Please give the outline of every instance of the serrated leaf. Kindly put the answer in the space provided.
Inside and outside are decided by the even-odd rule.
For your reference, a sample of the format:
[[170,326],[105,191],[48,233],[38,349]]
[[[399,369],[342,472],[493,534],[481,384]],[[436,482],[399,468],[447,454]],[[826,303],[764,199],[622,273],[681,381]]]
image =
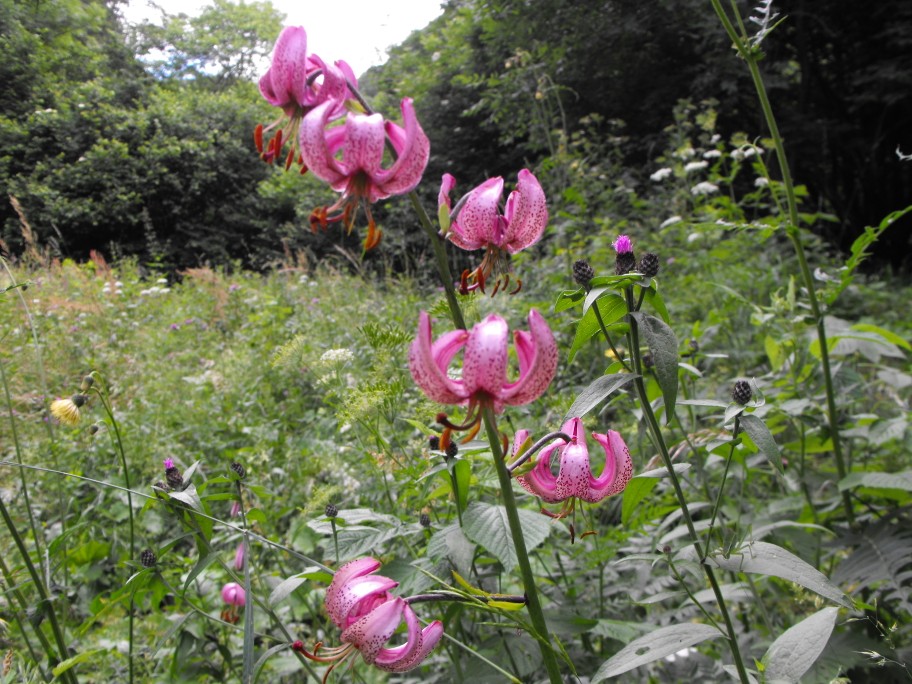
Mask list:
[[439,530],[434,533],[428,543],[427,550],[428,557],[435,560],[448,559],[462,575],[470,574],[476,546],[467,537],[458,524],[453,524]]
[[636,321],[643,340],[649,348],[655,364],[654,368],[656,379],[662,392],[665,403],[665,421],[667,425],[674,417],[678,383],[678,343],[674,331],[660,319],[642,312],[633,312],[629,315]]
[[607,661],[599,668],[589,683],[596,684],[639,667],[711,638],[723,636],[716,628],[709,625],[693,623],[663,627],[633,641]]
[[569,354],[569,361],[572,361],[579,349],[594,336],[600,332],[601,328],[595,313],[597,309],[605,326],[608,326],[621,318],[627,311],[626,303],[620,295],[607,295],[598,300],[593,307],[589,308],[578,323],[576,333]]
[[773,576],[796,583],[842,606],[852,607],[852,603],[839,588],[832,584],[825,575],[801,559],[779,546],[761,541],[756,541],[747,544],[727,557],[717,553],[707,557],[705,563],[724,570]]
[[[473,502],[463,514],[463,529],[467,537],[490,552],[508,571],[513,569],[517,562],[516,552],[510,530],[505,506]],[[518,509],[519,516],[527,551],[531,551],[544,542],[550,533],[552,527],[548,518],[538,513],[523,509]]]
[[784,471],[778,446],[768,428],[760,418],[752,414],[743,413],[740,417],[740,425],[758,448],[780,475],[784,476]]
[[579,394],[565,416],[564,421],[577,417],[581,418],[611,394],[635,379],[638,375],[625,373],[601,376],[594,381],[584,390]]
[[825,648],[835,626],[838,610],[834,607],[827,607],[810,616],[787,630],[773,642],[763,658],[765,676],[767,681],[781,681],[793,683],[799,682],[801,678],[811,667]]

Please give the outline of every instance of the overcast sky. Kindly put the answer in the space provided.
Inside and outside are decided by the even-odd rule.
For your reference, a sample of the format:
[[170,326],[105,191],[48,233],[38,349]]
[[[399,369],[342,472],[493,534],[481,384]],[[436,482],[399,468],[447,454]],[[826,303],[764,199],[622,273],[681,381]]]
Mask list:
[[[274,6],[286,15],[286,25],[304,25],[308,36],[308,52],[316,53],[327,62],[344,59],[351,65],[356,74],[364,72],[371,66],[382,63],[386,59],[385,49],[402,41],[414,30],[422,28],[441,13],[441,0],[393,0],[385,2],[377,0],[272,0]],[[198,14],[201,8],[209,4],[208,0],[155,0],[169,14],[185,13],[192,15]],[[161,15],[149,6],[149,0],[130,0],[124,16],[130,21],[155,20]]]

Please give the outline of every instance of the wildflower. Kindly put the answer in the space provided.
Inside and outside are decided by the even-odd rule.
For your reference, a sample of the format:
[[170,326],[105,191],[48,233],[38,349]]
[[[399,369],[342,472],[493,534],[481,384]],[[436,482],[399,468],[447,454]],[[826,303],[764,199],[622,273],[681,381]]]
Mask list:
[[[507,199],[502,214],[500,207],[504,184],[502,177],[490,178],[472,190],[457,203],[456,209],[447,219],[450,224],[445,236],[458,247],[468,251],[486,249],[481,265],[471,273],[465,275],[465,279],[474,281],[474,285],[464,289],[484,288],[484,282],[492,273],[499,276],[507,260],[506,254],[514,254],[538,242],[544,231],[549,219],[544,192],[537,178],[527,168],[519,171],[517,186]],[[451,174],[444,174],[438,198],[438,212],[442,215],[452,209],[449,194],[456,182]]]
[[721,151],[716,149],[705,151],[702,157],[707,160],[712,159],[719,159],[722,155]]
[[[390,578],[372,574],[380,567],[380,561],[367,557],[347,563],[338,570],[326,592],[325,605],[330,618],[342,630],[341,639],[345,645],[321,651],[322,643],[317,643],[312,654],[303,649],[303,655],[318,662],[333,662],[331,670],[355,651],[360,651],[365,662],[391,672],[404,672],[418,666],[430,653],[443,635],[443,624],[437,619],[421,630],[416,613],[406,600],[388,593],[399,584]],[[390,648],[384,646],[396,632],[404,617],[407,630],[406,643]]]
[[708,162],[704,160],[699,161],[695,161],[687,163],[684,167],[685,173],[689,173],[695,171],[701,170],[707,168]]
[[667,227],[676,223],[682,221],[682,217],[678,215],[675,215],[670,217],[661,223],[659,227],[661,229]]
[[[241,571],[244,569],[245,557],[246,553],[244,544],[242,541],[238,546],[236,552],[234,560],[234,567],[236,571]],[[223,597],[224,595],[224,588],[223,590]]]
[[244,588],[239,584],[235,582],[229,582],[222,587],[221,594],[222,599],[226,606],[221,612],[221,619],[232,624],[236,624],[239,619],[238,608],[246,605],[246,596]]
[[75,394],[67,399],[57,399],[52,402],[49,408],[51,415],[61,423],[68,426],[76,426],[80,420],[80,408],[87,402],[87,396],[83,394]]
[[[542,316],[534,308],[528,315],[529,331],[514,331],[514,340],[519,366],[519,377],[511,383],[507,377],[508,353],[508,326],[504,319],[493,313],[469,330],[456,330],[445,334],[432,343],[431,319],[426,312],[421,312],[416,339],[412,343],[409,353],[409,366],[413,379],[431,400],[445,404],[468,405],[470,418],[476,415],[477,408],[490,404],[498,414],[502,412],[505,405],[524,405],[538,398],[549,385],[557,370],[558,350],[552,332]],[[465,347],[461,379],[453,379],[448,374],[448,368],[454,356]]]
[[650,179],[655,182],[660,182],[672,175],[672,168],[664,167],[659,169],[650,175]]
[[691,188],[691,192],[694,196],[707,195],[716,193],[719,189],[718,185],[705,181],[697,184]]
[[337,365],[341,365],[351,361],[354,359],[354,353],[349,348],[341,348],[337,349],[331,349],[324,351],[319,360],[321,365],[329,367]]
[[[255,140],[262,159],[270,164],[280,157],[286,143],[290,143],[290,149],[285,161],[286,170],[296,158],[298,133],[303,117],[317,105],[327,102],[331,103],[329,118],[335,119],[344,114],[349,81],[356,88],[356,79],[350,66],[343,61],[337,61],[334,66],[327,65],[318,55],[307,55],[307,36],[303,27],[285,27],[275,44],[271,66],[259,81],[260,92],[269,103],[283,110],[284,116],[265,129],[260,124],[255,130]],[[283,125],[264,147],[263,134],[279,125]]]
[[166,458],[163,463],[165,470],[166,480],[170,488],[176,490],[182,490],[184,485],[182,474],[180,470],[175,465],[171,458]]
[[636,259],[633,252],[632,243],[629,237],[625,235],[620,235],[613,244],[616,254],[615,271],[616,275],[623,275],[634,269],[636,264]]
[[[405,98],[400,102],[404,128],[383,119],[380,114],[349,114],[343,125],[326,128],[334,112],[335,103],[331,101],[319,105],[304,117],[300,131],[301,157],[316,177],[329,183],[333,189],[344,194],[333,206],[315,209],[311,216],[311,228],[324,227],[329,223],[341,222],[349,232],[353,226],[357,207],[362,206],[368,219],[368,233],[364,246],[367,251],[380,242],[381,233],[377,228],[370,210],[370,204],[393,195],[408,193],[416,187],[428,162],[430,144],[417,119],[411,99]],[[381,167],[387,138],[393,147],[395,160],[388,168]],[[335,157],[341,151],[341,160]]]
[[761,176],[754,179],[754,186],[758,188],[768,187],[770,181],[765,177]]
[[[516,478],[521,486],[547,503],[557,503],[570,500],[558,517],[563,517],[573,510],[575,498],[590,503],[596,503],[607,497],[622,492],[632,476],[632,463],[627,446],[617,431],[609,431],[604,434],[592,433],[593,438],[605,449],[605,464],[601,475],[597,478],[593,475],[589,461],[589,454],[580,418],[572,418],[562,426],[561,430],[572,439],[568,442],[560,437],[541,451],[533,468],[527,473]],[[519,430],[515,436],[513,453],[516,454],[528,436],[528,430]],[[559,450],[559,468],[556,478],[552,471],[551,460],[555,450]]]

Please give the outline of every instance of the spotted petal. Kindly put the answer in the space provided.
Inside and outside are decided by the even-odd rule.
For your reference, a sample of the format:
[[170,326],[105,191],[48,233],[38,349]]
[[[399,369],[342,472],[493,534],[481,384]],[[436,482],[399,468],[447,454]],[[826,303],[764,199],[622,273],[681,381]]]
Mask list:
[[449,378],[447,368],[454,355],[465,345],[470,333],[464,330],[451,331],[432,344],[432,332],[430,318],[427,313],[422,311],[420,315],[417,335],[409,349],[409,366],[413,379],[432,401],[445,404],[461,404],[469,401],[463,382]]
[[447,237],[458,247],[465,250],[476,250],[489,245],[498,246],[502,238],[501,218],[498,207],[503,191],[503,177],[495,177],[487,180],[469,192],[456,219],[452,224],[451,231]]
[[504,214],[506,230],[501,246],[512,254],[516,253],[536,243],[541,237],[547,225],[549,216],[547,211],[545,194],[537,178],[527,168],[519,171],[517,187],[507,199]]
[[504,385],[498,397],[507,405],[523,405],[535,400],[547,389],[556,374],[558,359],[558,347],[548,324],[537,310],[532,309],[528,316],[529,332],[515,331],[514,338],[519,364],[519,376],[515,383]]

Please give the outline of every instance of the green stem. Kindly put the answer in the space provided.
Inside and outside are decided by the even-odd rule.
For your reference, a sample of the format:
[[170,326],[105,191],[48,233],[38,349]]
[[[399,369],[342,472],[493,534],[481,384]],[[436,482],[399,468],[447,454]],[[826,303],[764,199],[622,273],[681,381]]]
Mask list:
[[[107,389],[101,378],[96,378],[101,387],[96,387],[96,392],[111,424],[113,436],[112,440],[120,458],[124,474],[125,489],[127,493],[128,507],[130,558],[136,559],[135,538],[135,528],[132,491],[130,482],[129,471],[124,448],[119,428],[107,396]],[[128,658],[129,680],[131,684],[134,680],[134,623],[135,619],[133,597],[131,593],[128,624],[129,633],[128,646]]]
[[561,684],[562,680],[558,663],[551,645],[549,632],[540,601],[522,530],[512,486],[512,480],[505,462],[493,407],[487,403],[481,410],[498,478],[519,568],[528,602],[527,607],[534,631],[551,684]]
[[[755,52],[744,42],[746,33],[739,14],[735,13],[743,33],[738,33],[718,0],[711,0],[714,9],[739,55],[746,61],[775,149],[787,201],[789,220],[785,231],[793,246],[810,305],[820,349],[822,371],[826,395],[827,415],[837,473],[841,481],[848,473],[842,447],[824,318],[817,296],[814,280],[805,253],[801,236],[797,199],[781,135],[760,72]],[[850,524],[854,523],[855,517],[848,490],[844,491],[842,497],[846,517]]]
[[[629,345],[636,375],[634,382],[643,415],[652,438],[659,451],[673,487],[691,541],[701,562],[701,566],[710,584],[725,625],[731,653],[742,684],[749,684],[750,680],[742,659],[736,633],[717,579],[711,567],[705,563],[706,554],[695,527],[679,480],[675,471],[657,419],[648,398],[643,380],[637,322],[633,317],[628,315],[629,327]],[[633,311],[633,299],[632,288],[628,287],[625,292],[629,309]]]
[[735,416],[732,435],[732,440],[730,450],[715,502],[707,536],[707,544],[711,543],[714,526],[721,503],[722,498],[727,477],[737,444],[736,441],[740,427],[740,414]]
[[[0,515],[3,519],[12,536],[40,598],[41,610],[47,615],[57,648],[57,654],[48,651],[49,658],[58,663],[68,658],[68,651],[64,635],[59,623],[53,604],[43,580],[38,572],[12,519],[1,496],[0,499]],[[68,669],[63,675],[65,679],[73,684],[77,681],[72,669]]]

